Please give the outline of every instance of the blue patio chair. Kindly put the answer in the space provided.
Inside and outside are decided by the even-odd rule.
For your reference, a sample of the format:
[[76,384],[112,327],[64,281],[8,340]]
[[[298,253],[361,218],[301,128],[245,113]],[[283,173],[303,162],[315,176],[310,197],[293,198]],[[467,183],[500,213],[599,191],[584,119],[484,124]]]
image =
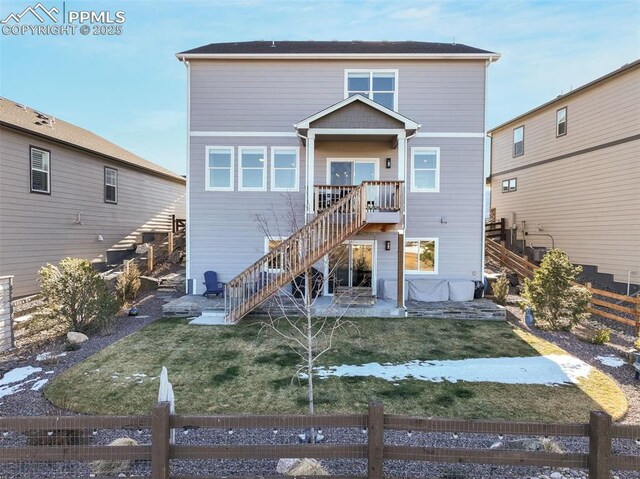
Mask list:
[[204,273],[204,277],[205,281],[202,283],[206,286],[206,290],[203,294],[203,296],[213,295],[214,294],[217,296],[221,294],[224,296],[224,289],[225,283],[219,282],[217,277],[217,273],[213,271],[208,271]]

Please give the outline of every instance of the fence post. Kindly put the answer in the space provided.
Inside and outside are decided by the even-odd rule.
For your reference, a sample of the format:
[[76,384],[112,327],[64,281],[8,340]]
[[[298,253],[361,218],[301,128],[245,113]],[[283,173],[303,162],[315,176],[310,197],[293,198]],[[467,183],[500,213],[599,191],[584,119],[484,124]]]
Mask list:
[[151,424],[151,438],[152,442],[151,459],[151,479],[169,479],[170,437],[170,404],[167,402],[160,402],[155,405],[152,411]]
[[507,254],[506,247],[506,241],[500,241],[500,262],[502,266],[506,266],[506,252]]
[[636,306],[635,304],[636,310],[636,318],[635,333],[636,337],[640,336],[640,297],[639,295],[636,299]]
[[383,404],[378,401],[369,402],[368,417],[368,479],[383,479],[383,467],[384,459],[383,455],[384,443],[384,417]]
[[168,254],[170,255],[173,253],[174,249],[174,236],[173,232],[168,232],[167,242],[168,244]]
[[[592,288],[592,283],[590,282],[586,282],[585,285],[585,287],[590,293]],[[593,305],[591,301],[589,301],[587,305],[587,311],[593,308]]]
[[589,479],[611,479],[612,458],[611,453],[612,446],[611,429],[611,416],[603,411],[592,411],[590,415],[589,440],[589,457],[588,461],[589,467]]
[[147,260],[147,272],[149,273],[153,271],[154,265],[154,249],[152,245],[148,245]]

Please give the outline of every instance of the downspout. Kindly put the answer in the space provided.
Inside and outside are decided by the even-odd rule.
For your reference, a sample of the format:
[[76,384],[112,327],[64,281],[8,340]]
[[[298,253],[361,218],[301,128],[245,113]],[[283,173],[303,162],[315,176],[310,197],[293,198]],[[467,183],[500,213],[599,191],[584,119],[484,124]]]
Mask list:
[[486,200],[486,182],[484,170],[486,163],[486,147],[485,143],[487,135],[486,125],[487,121],[487,108],[488,86],[488,69],[494,57],[490,57],[486,62],[485,68],[484,87],[483,110],[483,126],[484,134],[482,146],[483,147],[482,154],[483,159],[482,170],[482,190],[481,188],[482,200],[481,225],[481,261],[479,273],[480,277],[480,281],[484,284],[484,275],[485,255],[486,241],[485,222]]
[[[186,130],[187,135],[186,148],[186,187],[185,210],[185,260],[186,264],[185,271],[186,280],[185,289],[185,293],[189,294],[189,284],[191,280],[191,242],[190,197],[190,63],[183,56],[180,60],[185,66],[187,70],[187,90],[186,94],[187,108],[187,113]],[[197,283],[194,281],[191,293],[196,294]]]

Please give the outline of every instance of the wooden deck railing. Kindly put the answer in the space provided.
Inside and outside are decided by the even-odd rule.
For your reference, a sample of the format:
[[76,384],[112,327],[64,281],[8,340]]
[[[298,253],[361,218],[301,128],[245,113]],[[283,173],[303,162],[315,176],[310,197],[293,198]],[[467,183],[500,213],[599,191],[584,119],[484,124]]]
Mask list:
[[[595,288],[589,283],[582,285],[593,294],[588,312],[597,316],[635,327],[635,334],[640,336],[640,297],[633,297],[619,294]],[[486,238],[486,257],[513,271],[523,278],[532,278],[538,266],[528,261],[526,255],[519,255],[509,250],[503,242],[499,242]],[[606,310],[594,308],[594,304]]]
[[[367,476],[331,476],[380,479],[384,477],[384,460],[448,463],[530,466],[541,469],[545,466],[588,470],[590,479],[610,479],[612,470],[639,470],[640,456],[616,454],[612,451],[613,439],[632,441],[640,438],[640,426],[612,424],[611,417],[603,412],[591,412],[589,423],[556,423],[453,419],[386,415],[380,402],[371,402],[367,414],[239,416],[170,415],[168,403],[158,403],[149,416],[0,417],[0,429],[7,434],[29,434],[33,437],[56,437],[57,431],[99,437],[101,430],[126,429],[150,431],[143,444],[124,446],[91,445],[91,438],[82,444],[50,445],[4,445],[0,447],[0,467],[9,463],[17,464],[24,477],[29,476],[31,463],[107,460],[134,460],[150,462],[150,471],[140,477],[159,479],[184,477],[170,474],[170,463],[177,465],[180,460],[250,460],[292,458],[359,459],[367,462]],[[455,448],[424,446],[423,440],[417,440],[415,445],[386,444],[384,430],[432,433],[511,435],[534,437],[547,436],[589,437],[588,452],[570,453],[534,452],[481,448]],[[235,444],[223,443],[209,444],[196,440],[197,445],[184,440],[171,445],[171,431],[177,429],[245,429],[274,429],[272,430],[315,428],[359,428],[367,435],[366,443],[310,444]],[[198,478],[221,477],[209,475],[204,464]],[[42,472],[41,466],[33,464],[35,472]]]
[[[403,204],[403,183],[399,181],[368,181],[364,183],[366,191],[366,207],[367,211],[393,212],[400,211]],[[314,211],[317,213],[324,211],[352,191],[357,186],[316,185],[314,188]]]
[[354,235],[366,225],[366,214],[370,205],[368,197],[370,189],[380,195],[373,204],[391,211],[399,211],[402,207],[402,194],[397,192],[401,190],[402,182],[394,181],[364,182],[357,187],[334,189],[327,193],[331,195],[329,201],[313,220],[278,245],[226,284],[225,289],[225,319],[229,322],[237,322],[297,276],[303,273],[337,246]]

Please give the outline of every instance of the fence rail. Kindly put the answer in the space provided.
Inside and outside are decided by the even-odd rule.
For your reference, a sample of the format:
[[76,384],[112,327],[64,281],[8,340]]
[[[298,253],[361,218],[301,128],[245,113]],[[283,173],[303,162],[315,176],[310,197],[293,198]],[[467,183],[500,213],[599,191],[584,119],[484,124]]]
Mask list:
[[[595,288],[589,283],[583,285],[593,295],[588,312],[594,315],[627,325],[635,327],[635,334],[640,336],[640,297],[632,297]],[[487,238],[485,243],[486,247],[486,257],[515,272],[520,276],[526,278],[532,278],[538,266],[528,261],[526,255],[520,256],[508,249],[503,241],[499,242]],[[593,305],[598,306],[607,310],[594,308]]]
[[485,236],[490,239],[500,241],[506,241],[506,222],[505,218],[501,218],[500,221],[492,221],[485,223]]
[[[529,466],[538,467],[549,466],[588,469],[590,479],[611,478],[611,470],[640,470],[640,456],[612,454],[612,442],[614,438],[639,440],[640,426],[612,425],[610,416],[604,412],[592,411],[589,423],[553,423],[450,419],[385,415],[381,402],[371,402],[367,414],[242,416],[208,416],[170,415],[169,403],[158,403],[148,416],[44,417],[0,417],[0,430],[15,432],[96,429],[137,428],[151,430],[151,444],[123,446],[69,445],[0,447],[0,463],[52,462],[110,460],[134,460],[151,461],[151,479],[187,478],[192,476],[171,476],[170,471],[170,460],[203,460],[222,459],[248,460],[290,458],[349,459],[366,460],[368,479],[383,479],[384,475],[384,461],[389,460]],[[221,444],[175,445],[170,444],[171,430],[175,428],[300,428],[304,427],[354,427],[363,428],[367,435],[367,443],[313,444]],[[451,448],[385,444],[384,430],[535,436],[576,436],[589,438],[589,453],[568,453],[536,452],[490,449]]]

